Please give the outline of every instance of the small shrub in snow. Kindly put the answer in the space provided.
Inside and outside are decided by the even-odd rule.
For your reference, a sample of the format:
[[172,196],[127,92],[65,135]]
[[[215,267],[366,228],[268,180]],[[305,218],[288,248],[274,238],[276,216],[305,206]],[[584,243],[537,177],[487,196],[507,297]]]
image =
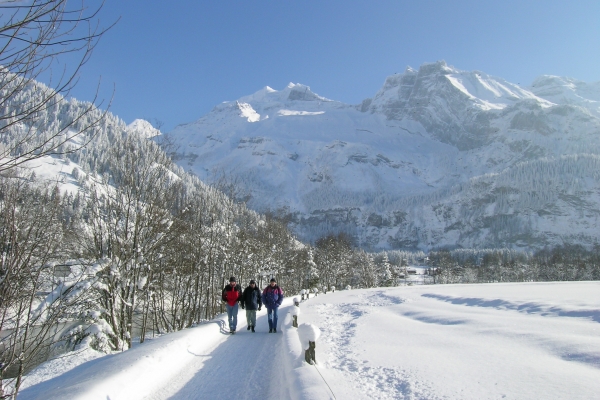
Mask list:
[[112,350],[110,337],[115,335],[112,328],[104,319],[100,318],[101,314],[99,311],[89,310],[83,320],[86,324],[77,326],[65,333],[62,337],[61,342],[66,351],[77,350],[82,350],[89,347],[97,351],[104,353],[108,353]]

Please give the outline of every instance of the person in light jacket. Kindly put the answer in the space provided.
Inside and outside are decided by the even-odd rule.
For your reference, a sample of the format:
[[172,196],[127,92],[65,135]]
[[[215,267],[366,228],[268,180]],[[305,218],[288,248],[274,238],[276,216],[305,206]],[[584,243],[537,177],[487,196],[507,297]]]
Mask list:
[[275,278],[272,278],[269,285],[263,290],[262,297],[262,302],[267,309],[268,315],[269,333],[277,333],[278,312],[278,308],[281,304],[284,297],[282,289],[278,286]]
[[228,285],[226,285],[222,292],[222,299],[226,302],[226,306],[228,317],[228,321],[231,334],[235,334],[237,323],[238,303],[241,299],[242,295],[241,286],[236,284],[236,277],[231,277]]
[[246,309],[246,317],[248,325],[247,330],[251,330],[254,334],[256,323],[256,314],[257,310],[260,311],[262,306],[261,291],[257,286],[255,280],[251,280],[248,287],[244,291],[240,302],[242,309]]

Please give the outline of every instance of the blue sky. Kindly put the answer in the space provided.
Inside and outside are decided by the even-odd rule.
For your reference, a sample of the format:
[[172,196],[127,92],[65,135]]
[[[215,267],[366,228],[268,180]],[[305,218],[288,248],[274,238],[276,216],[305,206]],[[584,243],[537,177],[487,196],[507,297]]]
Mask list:
[[119,23],[103,37],[90,60],[82,70],[79,83],[72,94],[80,100],[90,100],[101,76],[101,98],[113,98],[110,110],[128,123],[137,118],[158,119],[164,123],[163,131],[167,132],[178,124],[194,121],[211,110],[218,103],[248,95],[267,85],[279,91],[290,82],[306,84],[319,95],[355,105],[376,93],[388,75],[403,71],[408,65],[417,68],[423,63],[443,60],[461,70],[478,70],[527,86],[540,74],[568,76],[585,81],[600,81],[600,1],[513,0],[393,1],[324,0],[282,1],[186,1],[107,0],[101,13],[101,23],[106,25],[120,17]]

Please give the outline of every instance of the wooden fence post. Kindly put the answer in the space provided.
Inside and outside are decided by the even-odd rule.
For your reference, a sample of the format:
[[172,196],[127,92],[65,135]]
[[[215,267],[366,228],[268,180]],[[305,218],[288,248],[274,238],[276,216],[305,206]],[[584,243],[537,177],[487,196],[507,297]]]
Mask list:
[[296,328],[298,328],[298,316],[300,312],[300,298],[299,300],[297,296],[293,298],[294,306],[291,311],[293,320],[292,322],[292,326]]
[[305,359],[307,363],[311,365],[316,364],[316,357],[315,350],[316,346],[315,342],[311,341],[309,341],[309,347],[305,352]]

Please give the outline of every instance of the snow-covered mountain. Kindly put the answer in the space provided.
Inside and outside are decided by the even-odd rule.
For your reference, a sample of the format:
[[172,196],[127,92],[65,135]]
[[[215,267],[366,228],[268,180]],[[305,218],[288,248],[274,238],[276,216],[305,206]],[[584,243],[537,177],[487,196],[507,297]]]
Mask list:
[[291,84],[279,91],[267,87],[235,101],[223,103],[195,122],[179,126],[169,134],[178,146],[176,162],[208,182],[224,178],[238,185],[239,193],[250,193],[249,205],[261,211],[269,209],[288,215],[296,232],[305,239],[314,239],[324,234],[344,231],[354,237],[359,245],[369,248],[508,247],[536,248],[565,243],[595,244],[600,228],[600,83],[587,83],[568,78],[542,75],[528,89],[478,71],[461,71],[440,61],[388,77],[379,92],[359,105],[349,105],[319,96],[302,84]]

